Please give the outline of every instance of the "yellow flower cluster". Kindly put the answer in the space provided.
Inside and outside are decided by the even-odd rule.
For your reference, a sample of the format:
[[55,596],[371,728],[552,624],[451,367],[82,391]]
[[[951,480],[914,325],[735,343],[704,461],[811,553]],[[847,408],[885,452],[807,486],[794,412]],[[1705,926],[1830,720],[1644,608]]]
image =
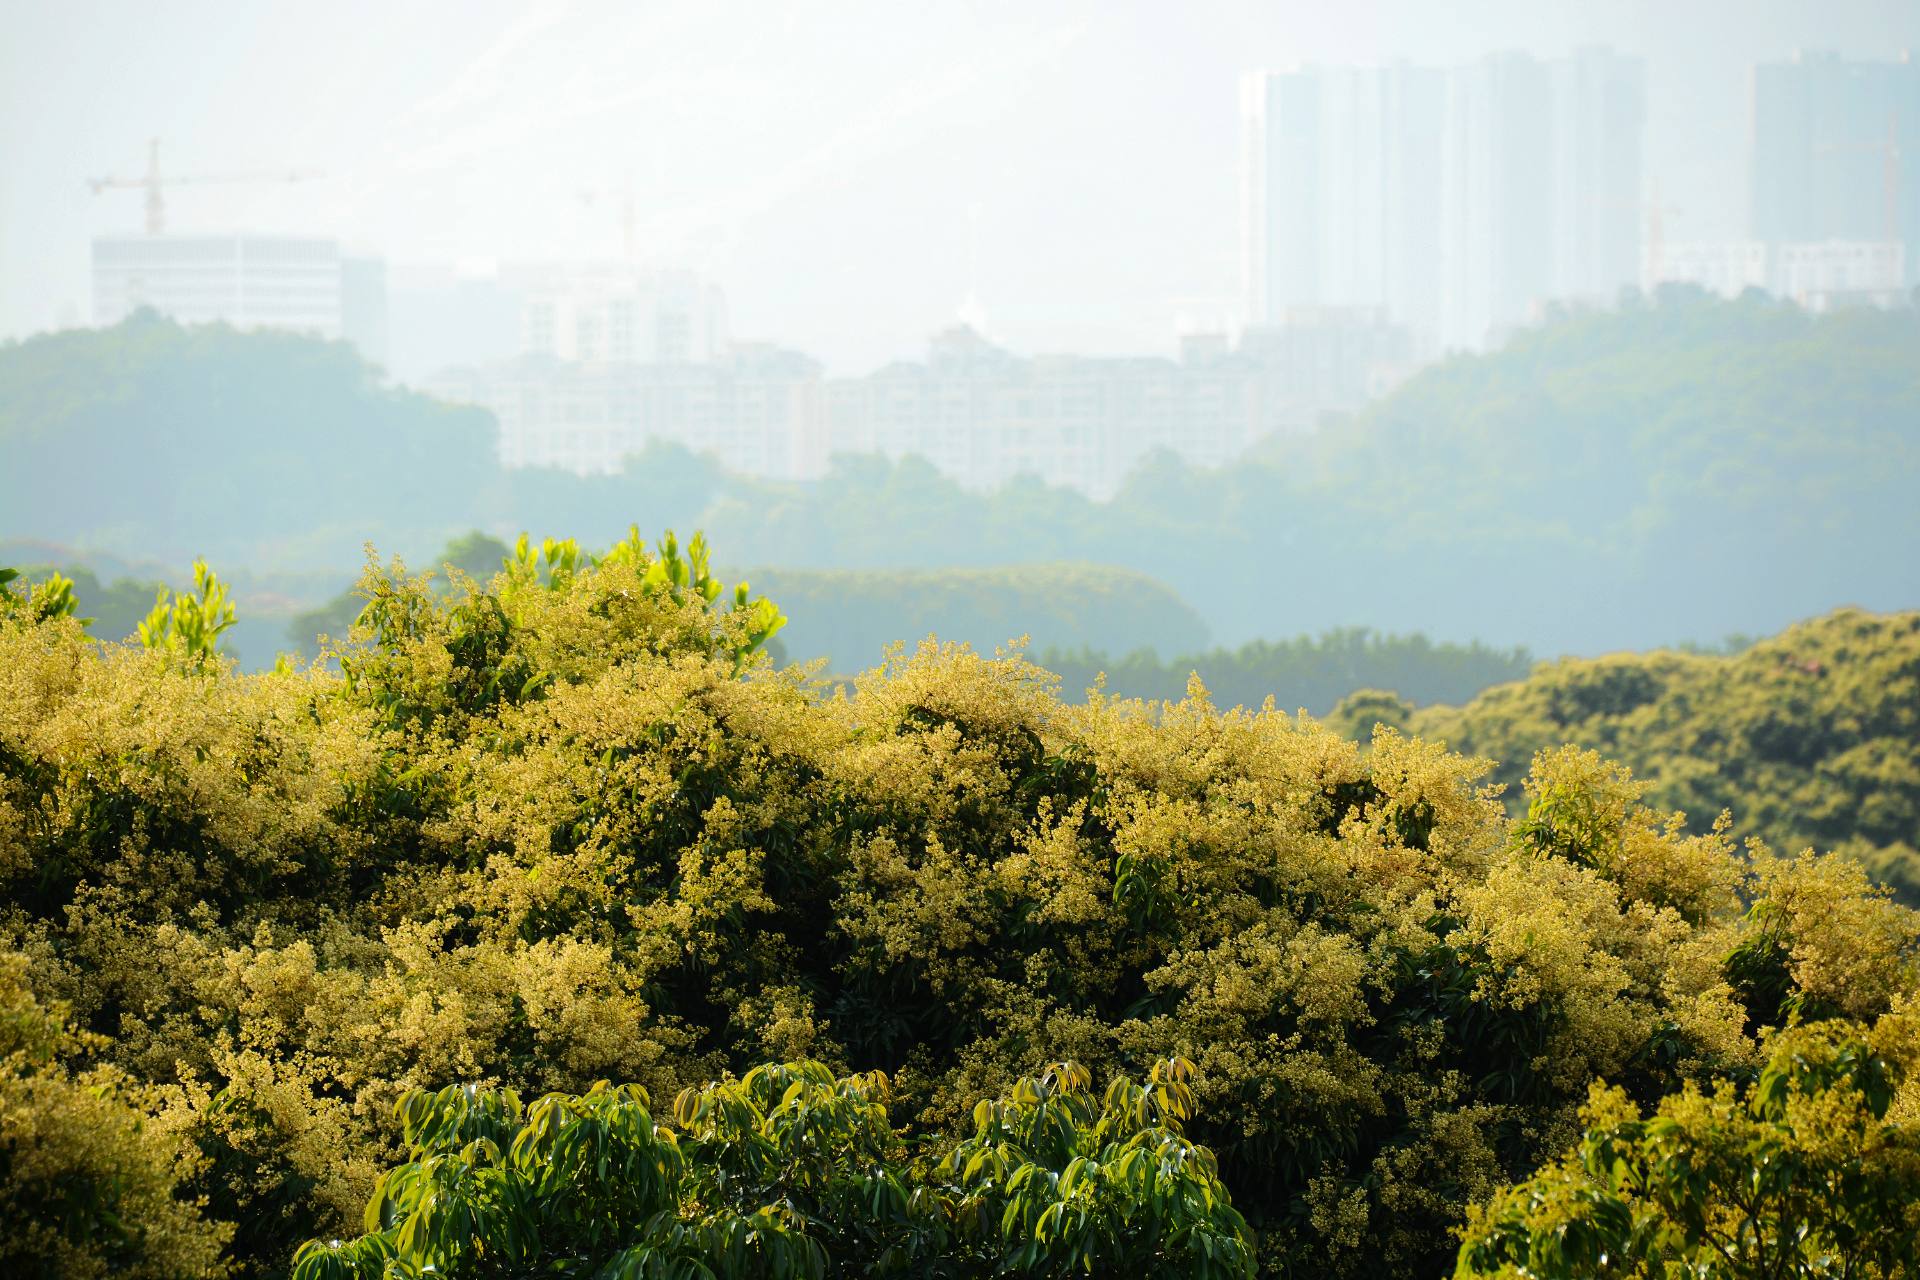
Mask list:
[[[766,1060],[818,1059],[841,1071],[885,1070],[896,1083],[895,1114],[959,1131],[972,1104],[1053,1061],[1075,1060],[1103,1079],[1176,1055],[1198,1064],[1195,1138],[1213,1149],[1269,1271],[1344,1276],[1445,1270],[1465,1207],[1572,1137],[1591,1082],[1604,1077],[1647,1099],[1758,1058],[1758,1032],[1815,1003],[1863,1019],[1910,1006],[1916,929],[1848,863],[1743,856],[1726,822],[1698,835],[1647,808],[1625,772],[1573,752],[1536,760],[1527,819],[1509,820],[1485,763],[1382,729],[1367,749],[1277,710],[1218,712],[1197,682],[1182,703],[1060,702],[1053,677],[1021,658],[928,644],[839,689],[746,662],[725,609],[646,591],[638,557],[439,590],[394,568],[369,570],[369,615],[352,640],[314,665],[247,677],[94,644],[65,621],[0,623],[0,936],[22,983],[96,1033],[73,1069],[114,1071],[161,1134],[191,1137],[170,1198],[244,1274],[275,1272],[302,1239],[348,1234],[379,1170],[401,1156],[390,1107],[406,1090],[459,1083],[579,1091],[602,1079],[637,1082],[658,1098]],[[16,1110],[56,1112],[43,1076],[18,1075]]]

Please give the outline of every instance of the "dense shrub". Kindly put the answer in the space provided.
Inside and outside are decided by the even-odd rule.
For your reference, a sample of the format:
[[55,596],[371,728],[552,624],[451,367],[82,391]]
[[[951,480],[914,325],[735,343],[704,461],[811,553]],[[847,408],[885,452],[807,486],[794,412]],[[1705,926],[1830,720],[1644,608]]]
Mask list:
[[1534,752],[1571,741],[1624,763],[1649,784],[1643,791],[1654,804],[1707,821],[1731,808],[1744,829],[1781,848],[1841,849],[1860,859],[1910,903],[1920,903],[1920,625],[1920,612],[1878,615],[1848,608],[1798,625],[1728,656],[1673,651],[1566,660],[1543,666],[1525,681],[1492,688],[1463,706],[1424,708],[1410,719],[1411,731],[1496,760],[1495,779],[1517,784]]
[[[91,1067],[167,1094],[171,1129],[193,1142],[174,1199],[235,1230],[227,1255],[241,1274],[280,1274],[305,1240],[353,1237],[387,1170],[456,1157],[502,1178],[514,1144],[452,1156],[389,1123],[401,1099],[470,1084],[478,1097],[565,1095],[541,1114],[582,1114],[639,1097],[740,1086],[759,1063],[815,1061],[837,1078],[887,1073],[887,1128],[916,1156],[1011,1142],[1066,1183],[1065,1151],[1107,1167],[1102,1141],[1040,1150],[981,1128],[979,1099],[1033,1105],[1019,1082],[1060,1061],[1080,1064],[1070,1082],[1142,1077],[1172,1057],[1192,1062],[1190,1141],[1243,1216],[1265,1275],[1438,1275],[1452,1265],[1464,1212],[1572,1143],[1593,1081],[1605,1079],[1645,1108],[1686,1085],[1757,1070],[1768,1030],[1796,1017],[1882,1018],[1914,989],[1915,916],[1885,901],[1851,862],[1736,849],[1732,826],[1694,832],[1645,806],[1630,777],[1581,751],[1542,753],[1527,780],[1528,817],[1510,821],[1480,762],[1383,728],[1366,747],[1280,712],[1218,711],[1198,683],[1176,704],[1059,700],[1055,678],[1021,659],[927,644],[830,693],[760,656],[778,614],[738,592],[730,605],[695,552],[629,541],[597,560],[568,543],[523,544],[493,580],[439,587],[394,565],[368,569],[361,623],[324,661],[240,677],[215,656],[94,643],[72,619],[11,609],[0,634],[0,940],[23,957],[24,981],[101,1041]],[[1008,1198],[1021,1189],[968,1158],[958,1177],[922,1172],[913,1186]],[[1099,1266],[1133,1268],[1152,1233],[1086,1237]],[[1097,1130],[1089,1096],[1064,1110]]]
[[1920,1142],[1911,1095],[1894,1116],[1896,1082],[1912,1068],[1916,1045],[1910,1012],[1863,1035],[1830,1021],[1779,1035],[1758,1078],[1741,1090],[1728,1081],[1707,1092],[1690,1083],[1647,1116],[1618,1090],[1596,1086],[1582,1117],[1589,1127],[1573,1152],[1473,1213],[1460,1254],[1457,1276],[1595,1280],[1600,1277],[1685,1275],[1710,1280],[1802,1280],[1841,1275],[1871,1280],[1909,1275],[1920,1247]]
[[[1188,675],[1198,672],[1219,705],[1259,707],[1271,696],[1278,707],[1326,716],[1335,713],[1343,700],[1361,693],[1384,690],[1418,705],[1463,702],[1490,686],[1523,678],[1534,664],[1525,649],[1501,650],[1481,644],[1436,643],[1421,635],[1378,635],[1364,628],[1347,628],[1283,641],[1256,641],[1234,650],[1217,649],[1164,660],[1149,650],[1111,656],[1091,651],[1044,650],[1039,662],[1062,676],[1066,690],[1077,693],[1103,675],[1107,692],[1122,696],[1166,700],[1182,697]],[[1399,725],[1410,712],[1382,706],[1384,722]],[[1374,719],[1367,719],[1355,737],[1369,737]]]
[[189,1109],[114,1067],[83,1065],[102,1040],[70,1027],[63,1008],[41,1004],[25,984],[25,958],[0,952],[0,1222],[0,1268],[9,1276],[174,1278],[215,1274],[231,1228],[204,1218],[202,1204],[183,1189],[196,1171],[197,1154],[180,1129]]
[[1229,1278],[1252,1276],[1251,1243],[1207,1152],[1182,1138],[1181,1122],[1191,1114],[1190,1063],[1157,1063],[1144,1084],[1117,1080],[1096,1100],[1084,1070],[1061,1063],[975,1109],[972,1135],[940,1152],[912,1151],[888,1120],[886,1076],[876,1073],[838,1079],[818,1062],[756,1067],[741,1079],[683,1091],[668,1117],[653,1118],[643,1089],[597,1085],[585,1095],[550,1094],[524,1109],[516,1095],[453,1087],[400,1100],[410,1160],[383,1175],[367,1212],[368,1234],[349,1242],[309,1243],[297,1255],[293,1280],[376,1280],[391,1274],[461,1276],[555,1272],[638,1279],[659,1276],[783,1277],[817,1280],[827,1275],[1056,1276],[1115,1274]]

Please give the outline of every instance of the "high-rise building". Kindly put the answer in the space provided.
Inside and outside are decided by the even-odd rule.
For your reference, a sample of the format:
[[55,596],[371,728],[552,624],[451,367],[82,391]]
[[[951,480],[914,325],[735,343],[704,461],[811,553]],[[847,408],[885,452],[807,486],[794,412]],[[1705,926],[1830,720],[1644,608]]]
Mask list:
[[95,238],[92,248],[93,317],[95,325],[113,325],[141,308],[149,308],[183,323],[223,322],[239,328],[276,328],[354,342],[369,360],[384,361],[386,346],[385,268],[379,260],[345,255],[337,242],[328,239],[239,235],[151,234]]
[[1440,245],[1436,215],[1441,187],[1441,130],[1445,100],[1444,72],[1396,63],[1379,67],[1313,67],[1247,74],[1242,83],[1243,148],[1242,187],[1243,252],[1247,321],[1270,324],[1292,310],[1322,307],[1378,309],[1421,332],[1431,332],[1437,322]]
[[1874,243],[1904,247],[1905,283],[1920,282],[1920,68],[1909,53],[1890,61],[1857,61],[1834,54],[1801,52],[1790,61],[1756,66],[1752,86],[1752,236],[1773,245],[1831,242]]
[[1582,49],[1565,58],[1542,61],[1519,53],[1496,54],[1454,69],[1449,78],[1441,216],[1444,269],[1441,341],[1447,347],[1480,348],[1530,319],[1544,302],[1571,300],[1608,302],[1639,279],[1644,117],[1644,79],[1641,61],[1604,49]]
[[1445,179],[1440,211],[1443,250],[1441,342],[1448,348],[1478,348],[1526,319],[1532,306],[1548,295],[1552,284],[1554,188],[1551,176],[1555,118],[1551,75],[1539,61],[1522,54],[1500,54],[1456,68],[1449,77],[1443,164]]
[[1643,215],[1643,143],[1645,131],[1645,85],[1643,61],[1603,48],[1586,48],[1549,64],[1553,97],[1553,269],[1550,287],[1555,298],[1610,302],[1640,278]]
[[1243,254],[1247,319],[1258,325],[1304,307],[1374,309],[1413,332],[1417,348],[1479,347],[1530,316],[1541,302],[1560,299],[1609,299],[1638,279],[1644,87],[1640,61],[1599,48],[1547,61],[1505,53],[1447,70],[1399,65],[1251,73],[1243,78]]

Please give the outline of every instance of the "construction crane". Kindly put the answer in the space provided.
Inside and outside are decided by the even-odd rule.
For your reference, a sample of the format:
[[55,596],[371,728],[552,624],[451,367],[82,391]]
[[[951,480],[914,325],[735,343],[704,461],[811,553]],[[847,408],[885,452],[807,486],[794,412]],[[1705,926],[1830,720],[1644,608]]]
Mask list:
[[163,177],[160,169],[158,137],[149,142],[149,161],[146,174],[138,178],[112,177],[89,179],[86,184],[95,195],[114,189],[145,189],[145,230],[148,235],[159,236],[165,229],[164,188],[192,184],[258,182],[296,183],[319,177],[318,173],[299,171],[196,175]]

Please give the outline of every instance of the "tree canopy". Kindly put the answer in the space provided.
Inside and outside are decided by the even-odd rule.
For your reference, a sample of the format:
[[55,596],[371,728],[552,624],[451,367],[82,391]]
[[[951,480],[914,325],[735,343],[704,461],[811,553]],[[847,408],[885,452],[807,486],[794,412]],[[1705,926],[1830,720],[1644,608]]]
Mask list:
[[1773,1040],[1766,1065],[1744,1089],[1726,1080],[1709,1092],[1690,1082],[1646,1117],[1620,1090],[1596,1087],[1582,1115],[1588,1127],[1573,1153],[1474,1211],[1462,1245],[1457,1276],[1589,1280],[1604,1276],[1696,1276],[1708,1280],[1812,1280],[1820,1276],[1903,1276],[1920,1253],[1920,1135],[1911,1118],[1890,1116],[1897,1082],[1914,1066],[1912,1014],[1863,1035],[1830,1022],[1792,1029]]
[[[790,1185],[820,1190],[788,1257],[878,1273],[887,1248],[934,1248],[953,1268],[1019,1266],[1238,1271],[1242,1243],[1263,1275],[1440,1274],[1454,1265],[1466,1212],[1561,1156],[1600,1080],[1645,1111],[1762,1069],[1782,1027],[1837,1019],[1865,1035],[1912,1007],[1920,923],[1847,858],[1739,847],[1740,825],[1692,828],[1647,805],[1628,774],[1574,747],[1539,754],[1517,818],[1488,787],[1490,764],[1386,728],[1365,746],[1283,712],[1219,711],[1198,683],[1175,704],[1060,700],[1055,679],[1024,659],[929,643],[832,692],[763,659],[780,611],[713,579],[702,545],[629,537],[597,556],[568,541],[522,542],[490,580],[441,585],[386,562],[368,568],[363,618],[326,661],[241,676],[215,651],[185,643],[99,645],[66,613],[10,591],[0,629],[0,941],[23,992],[91,1039],[58,1058],[68,1080],[96,1071],[154,1142],[143,1214],[186,1222],[242,1275],[280,1275],[309,1240],[385,1240],[301,1253],[308,1268],[532,1249],[554,1258],[718,1259]],[[552,1145],[575,1120],[647,1163],[638,1107],[686,1149],[701,1133],[698,1108],[662,1119],[642,1100],[708,1096],[747,1160],[795,1086],[800,1107],[851,1108],[886,1158],[869,1168],[815,1143],[791,1173],[776,1149],[751,1195],[693,1191],[735,1156],[685,1163],[679,1183],[572,1182],[582,1149]],[[94,1256],[123,1247],[28,1198],[21,1213]],[[846,1215],[842,1191],[883,1194],[887,1176],[907,1195],[906,1221]],[[155,1274],[191,1274],[151,1231],[126,1237]],[[31,1091],[46,1070],[13,1057],[6,1088]],[[486,1114],[449,1146],[465,1097]],[[614,1215],[621,1196],[673,1220]],[[1910,1115],[1912,1084],[1899,1082],[1888,1116]]]
[[[154,317],[0,346],[0,536],[27,535],[185,564],[201,554],[233,571],[349,566],[367,537],[421,560],[461,531],[564,526],[594,545],[617,540],[636,517],[651,527],[705,527],[734,569],[917,570],[1064,563],[1123,566],[1168,584],[1198,612],[1212,641],[1226,646],[1357,626],[1564,655],[1763,633],[1839,606],[1909,608],[1920,589],[1914,558],[1887,554],[1920,538],[1920,311],[1811,313],[1757,295],[1730,302],[1672,289],[1615,310],[1557,314],[1488,355],[1453,358],[1420,373],[1359,415],[1305,437],[1278,438],[1227,468],[1207,472],[1162,455],[1144,463],[1109,502],[1019,479],[992,493],[968,493],[919,459],[838,458],[819,479],[794,484],[736,476],[679,448],[654,445],[608,477],[498,468],[491,418],[383,384],[344,347],[286,335],[182,328]],[[1115,660],[1151,643],[1164,657],[1202,647],[1124,633],[1089,643]]]
[[1526,680],[1494,687],[1462,706],[1423,708],[1406,723],[1412,731],[1498,762],[1495,779],[1517,785],[1535,752],[1570,741],[1594,749],[1632,769],[1650,803],[1708,822],[1731,809],[1743,829],[1782,849],[1841,849],[1860,859],[1911,902],[1920,902],[1920,617],[1920,613],[1872,614],[1850,608],[1799,624],[1729,656],[1666,650],[1546,664]]
[[[1042,649],[1037,662],[1060,676],[1067,691],[1084,690],[1104,675],[1106,690],[1112,695],[1174,702],[1183,696],[1189,677],[1198,673],[1217,705],[1259,708],[1270,696],[1278,707],[1329,716],[1351,695],[1385,689],[1415,704],[1464,702],[1488,687],[1524,678],[1535,664],[1525,649],[1501,650],[1480,643],[1460,644],[1433,641],[1424,635],[1383,635],[1355,626],[1286,640],[1254,641],[1233,650],[1213,649],[1164,660],[1151,650],[1112,655],[1086,650]],[[1413,712],[1411,704],[1403,710],[1380,710],[1379,720],[1402,728]],[[1368,738],[1376,719],[1368,718],[1348,736]]]

